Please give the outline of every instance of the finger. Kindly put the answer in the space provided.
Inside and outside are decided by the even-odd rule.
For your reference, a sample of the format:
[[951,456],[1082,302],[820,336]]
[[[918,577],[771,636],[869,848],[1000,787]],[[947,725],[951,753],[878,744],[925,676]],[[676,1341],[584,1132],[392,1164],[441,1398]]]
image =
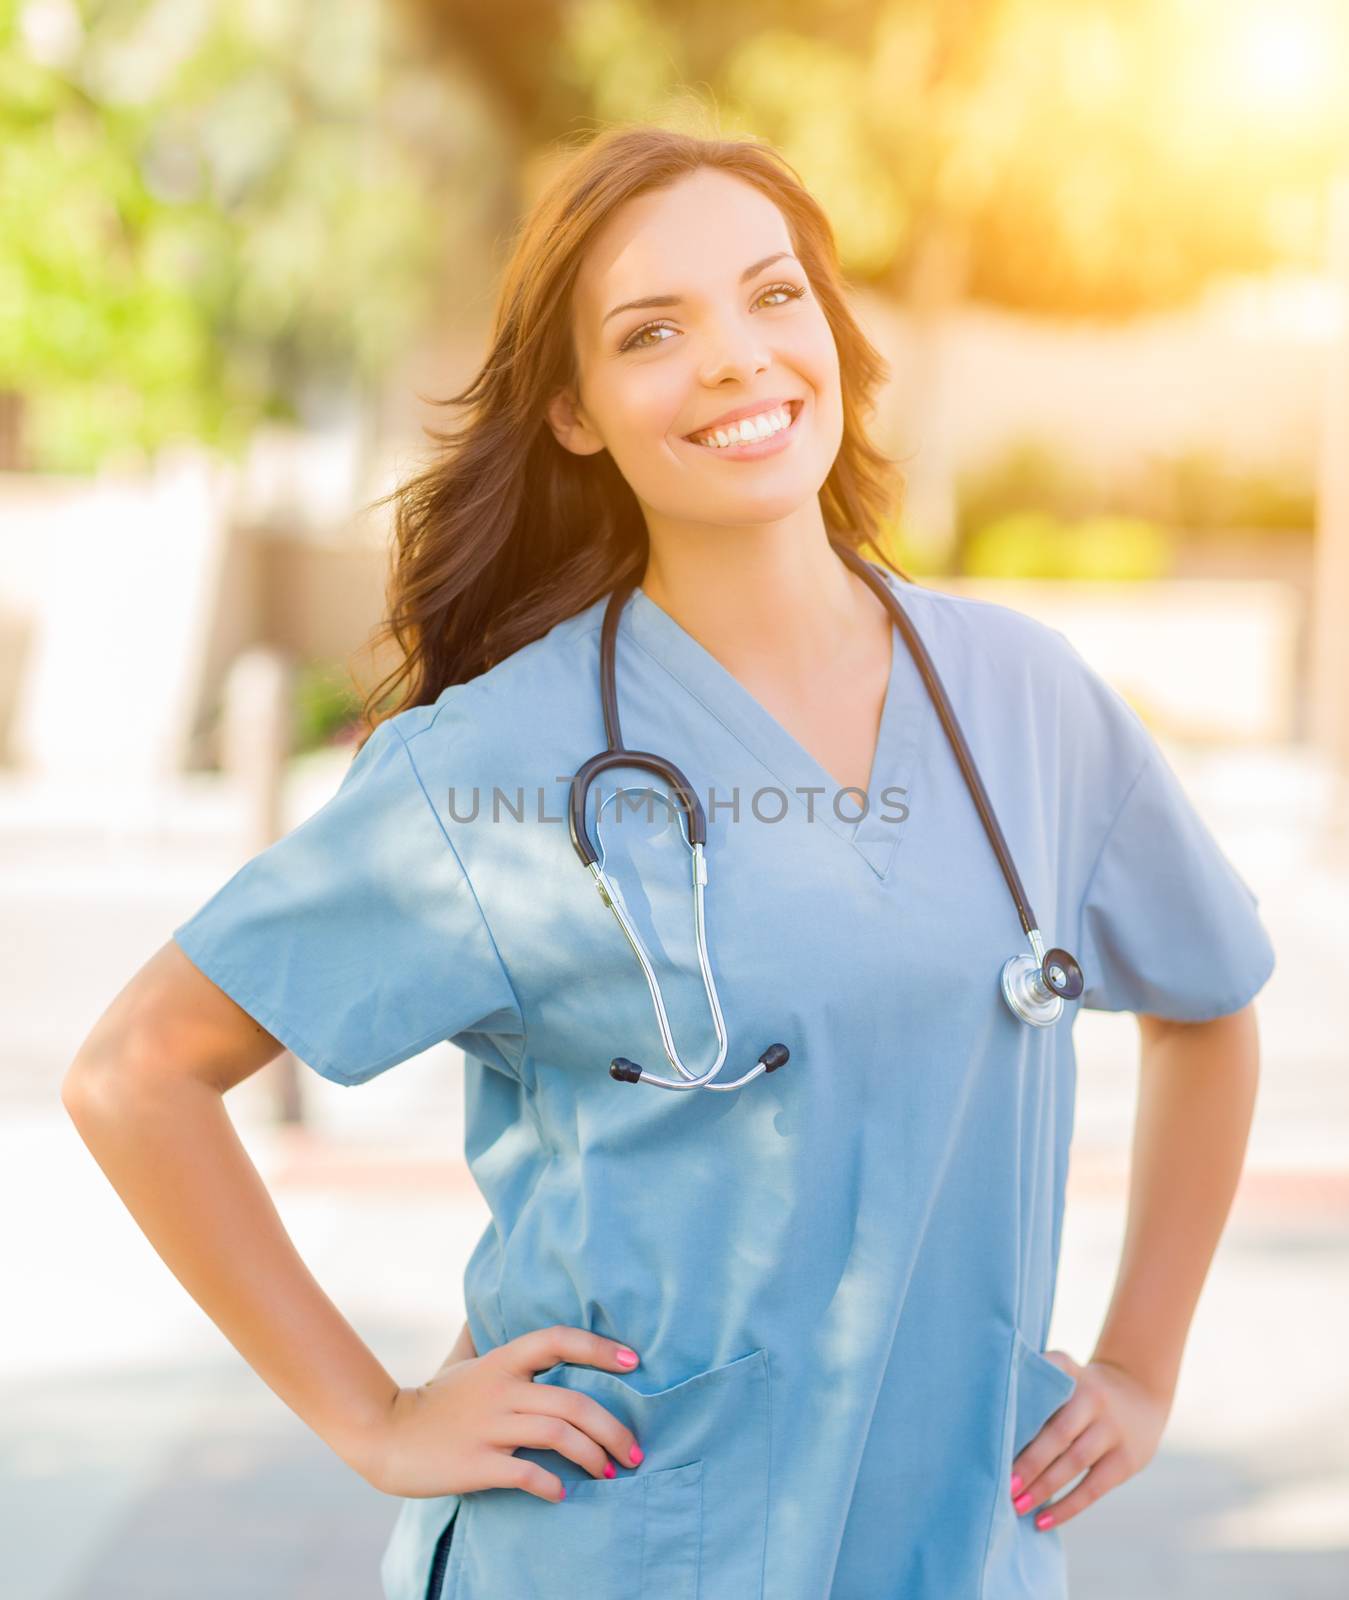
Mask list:
[[535,1413],[514,1413],[510,1419],[508,1444],[513,1448],[525,1447],[555,1451],[573,1461],[597,1479],[616,1475],[605,1449],[589,1436],[559,1416]]
[[1018,1499],[1045,1470],[1096,1417],[1095,1404],[1086,1393],[1079,1391],[1070,1397],[1048,1420],[1012,1463],[1012,1477],[1020,1479],[1020,1487],[1010,1486],[1013,1499]]
[[483,1469],[482,1480],[485,1487],[504,1487],[517,1488],[549,1501],[562,1501],[565,1497],[565,1487],[558,1476],[537,1464],[517,1457],[492,1451],[490,1464]]
[[1042,1530],[1062,1525],[1124,1480],[1128,1475],[1122,1450],[1117,1447],[1108,1451],[1098,1459],[1081,1482],[1068,1494],[1035,1516],[1035,1525]]
[[560,1362],[592,1365],[621,1372],[634,1370],[637,1361],[620,1359],[620,1352],[630,1349],[620,1343],[581,1328],[558,1324],[531,1331],[505,1343],[490,1353],[496,1362],[519,1377],[530,1376]]
[[1115,1442],[1113,1429],[1099,1418],[1085,1429],[1035,1478],[1013,1502],[1018,1515],[1025,1515],[1044,1503],[1081,1473],[1088,1470],[1112,1448]]
[[644,1452],[633,1432],[601,1404],[588,1395],[553,1385],[532,1383],[521,1384],[511,1403],[517,1412],[552,1414],[561,1417],[582,1433],[589,1436],[621,1466],[632,1468],[641,1462]]

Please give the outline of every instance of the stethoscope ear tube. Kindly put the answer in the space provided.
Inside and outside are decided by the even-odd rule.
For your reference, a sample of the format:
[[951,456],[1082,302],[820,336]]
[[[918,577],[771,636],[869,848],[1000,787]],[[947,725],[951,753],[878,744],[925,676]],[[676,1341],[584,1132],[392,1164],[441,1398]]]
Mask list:
[[684,814],[688,839],[691,845],[703,846],[706,842],[705,815],[692,785],[677,767],[654,753],[614,749],[597,754],[586,761],[573,777],[569,798],[569,829],[573,845],[583,864],[592,868],[599,860],[599,853],[592,842],[586,818],[589,791],[594,780],[604,772],[616,767],[632,767],[652,772],[668,786]]

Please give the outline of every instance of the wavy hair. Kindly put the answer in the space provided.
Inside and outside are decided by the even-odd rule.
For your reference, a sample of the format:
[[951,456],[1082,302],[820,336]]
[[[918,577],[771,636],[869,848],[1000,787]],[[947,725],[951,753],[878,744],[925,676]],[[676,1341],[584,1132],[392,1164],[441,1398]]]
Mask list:
[[866,545],[905,581],[914,581],[884,553],[879,537],[904,493],[900,466],[876,447],[863,427],[890,368],[850,314],[831,224],[783,156],[760,141],[703,137],[647,124],[610,126],[567,155],[519,225],[500,283],[487,356],[468,388],[432,404],[468,407],[462,427],[425,430],[440,448],[433,461],[373,505],[395,501],[393,561],[386,594],[386,615],[374,643],[396,642],[402,661],[364,700],[362,740],[388,715],[435,700],[445,687],[471,679],[646,569],[648,539],[638,500],[606,451],[580,457],[560,445],[544,417],[547,400],[577,380],[571,321],[571,291],[587,244],[617,206],[708,166],[730,173],[762,190],[777,205],[833,334],[839,356],[843,419],[841,446],[819,496],[830,541],[860,551]]

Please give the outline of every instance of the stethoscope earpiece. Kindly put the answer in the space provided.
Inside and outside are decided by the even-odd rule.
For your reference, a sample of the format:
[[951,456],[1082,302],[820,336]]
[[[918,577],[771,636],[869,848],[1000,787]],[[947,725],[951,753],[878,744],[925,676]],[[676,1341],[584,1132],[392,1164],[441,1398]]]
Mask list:
[[[622,1056],[613,1058],[608,1072],[615,1081],[633,1083],[644,1081],[651,1082],[664,1086],[682,1087],[684,1085],[669,1085],[667,1081],[645,1074],[640,1065]],[[776,1070],[789,1060],[790,1053],[785,1045],[777,1043],[767,1048],[760,1056],[754,1070],[739,1082],[743,1082],[762,1071],[767,1074]],[[713,1085],[708,1086],[715,1088],[735,1087],[739,1085]],[[720,1059],[714,1071],[720,1066]]]
[[[679,1081],[658,1077],[624,1056],[612,1058],[609,1071],[615,1082],[644,1082],[667,1089],[735,1089],[762,1073],[775,1071],[790,1059],[786,1045],[771,1044],[745,1076],[726,1083],[710,1083],[726,1058],[727,1035],[706,946],[704,911],[706,823],[700,803],[680,769],[656,753],[624,749],[617,700],[615,657],[619,617],[637,583],[634,579],[615,589],[608,602],[601,631],[600,688],[608,748],[584,763],[572,780],[568,820],[574,848],[595,882],[598,893],[618,921],[646,977],[667,1058],[680,1074]],[[611,768],[628,765],[653,773],[671,788],[683,822],[681,832],[691,852],[696,935],[699,963],[719,1046],[714,1064],[702,1075],[691,1074],[676,1050],[654,965],[626,911],[616,885],[605,873],[602,842],[597,851],[586,824],[586,799],[593,780]],[[1070,952],[1058,947],[1046,951],[1026,894],[954,712],[928,651],[887,581],[850,547],[834,544],[835,553],[877,594],[898,626],[934,704],[1013,899],[1032,950],[1010,957],[999,975],[1003,996],[1014,1016],[1032,1026],[1046,1027],[1060,1019],[1065,1001],[1076,1000],[1085,990],[1082,969]]]

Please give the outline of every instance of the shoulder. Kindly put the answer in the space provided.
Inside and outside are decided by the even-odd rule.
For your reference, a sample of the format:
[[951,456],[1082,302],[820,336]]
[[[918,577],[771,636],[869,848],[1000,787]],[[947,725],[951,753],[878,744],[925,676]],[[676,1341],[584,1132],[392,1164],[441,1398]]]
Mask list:
[[936,648],[964,650],[981,656],[1000,673],[1010,668],[1035,670],[1039,674],[1067,682],[1092,671],[1064,633],[1039,619],[1001,602],[890,579],[892,588],[924,638]]
[[559,623],[473,679],[445,687],[431,703],[408,708],[379,725],[400,736],[416,763],[431,752],[452,749],[460,760],[500,758],[505,752],[564,729],[580,715],[592,715],[597,691],[598,642],[604,607],[604,598]]
[[1139,769],[1154,743],[1139,714],[1060,629],[1000,602],[890,580],[930,650],[944,679],[956,676],[973,698],[995,701],[999,714],[1027,733],[1049,734],[1064,763],[1085,775],[1095,767],[1108,768],[1123,782]]

